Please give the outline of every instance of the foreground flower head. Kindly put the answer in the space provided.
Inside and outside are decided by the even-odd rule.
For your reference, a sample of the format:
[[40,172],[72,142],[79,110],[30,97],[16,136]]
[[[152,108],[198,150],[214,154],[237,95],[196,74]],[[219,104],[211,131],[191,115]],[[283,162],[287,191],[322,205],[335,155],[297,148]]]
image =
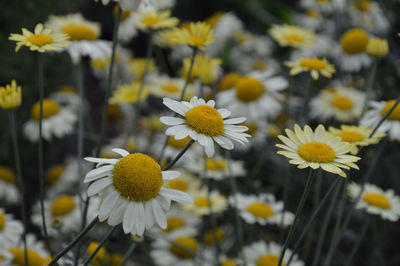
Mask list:
[[167,98],[163,98],[163,103],[169,108],[183,117],[183,118],[164,116],[160,118],[161,122],[171,127],[166,130],[166,135],[173,136],[177,139],[182,139],[188,136],[203,146],[208,157],[212,157],[215,151],[214,145],[214,141],[223,148],[230,150],[234,148],[233,140],[242,144],[248,142],[247,138],[251,136],[243,132],[248,131],[248,127],[235,125],[243,122],[247,119],[243,117],[237,118],[227,119],[232,113],[226,109],[218,109],[214,108],[215,104],[214,100],[205,101],[194,96],[189,102],[184,101],[180,102]]
[[288,46],[296,48],[304,48],[309,47],[313,45],[315,40],[315,33],[311,30],[301,27],[293,25],[273,25],[268,32],[274,40],[276,40],[280,46]]
[[167,10],[168,11],[159,11],[155,9],[150,8],[145,8],[145,9],[137,11],[134,15],[137,19],[138,21],[137,28],[144,30],[156,30],[174,27],[175,26],[179,23],[179,19],[175,18],[176,17],[171,17],[171,11]]
[[123,229],[125,233],[130,233],[142,236],[145,229],[149,229],[155,224],[164,229],[167,227],[167,220],[164,212],[170,208],[171,200],[186,203],[192,203],[192,198],[187,194],[181,191],[172,189],[165,189],[163,186],[163,180],[169,180],[174,179],[181,174],[176,171],[161,171],[160,167],[156,161],[146,154],[138,153],[129,154],[126,150],[120,149],[113,149],[114,152],[119,154],[123,157],[119,159],[105,159],[88,157],[84,159],[91,162],[98,163],[97,168],[88,172],[84,180],[84,183],[93,182],[88,189],[88,194],[90,197],[98,194],[103,198],[99,211],[99,221],[106,221],[111,227],[122,223]]
[[285,144],[276,144],[277,147],[284,149],[277,152],[279,154],[291,159],[289,163],[297,165],[297,167],[301,169],[309,167],[313,169],[317,169],[321,167],[325,171],[337,174],[343,177],[347,177],[346,173],[341,168],[348,170],[351,168],[360,169],[355,163],[362,158],[346,154],[352,149],[352,145],[347,142],[343,142],[340,137],[331,136],[327,135],[323,125],[319,125],[315,130],[315,132],[307,125],[305,125],[303,130],[297,123],[294,127],[294,132],[289,129],[285,129],[287,136],[279,135],[278,138]]
[[25,46],[29,47],[31,51],[37,51],[43,53],[47,51],[56,51],[62,48],[66,47],[71,43],[68,41],[69,37],[67,34],[54,34],[51,29],[45,28],[44,29],[43,24],[40,23],[35,26],[34,33],[22,27],[22,34],[11,34],[9,40],[17,41],[17,45],[15,51],[18,52],[21,47]]
[[21,86],[18,86],[15,80],[12,80],[11,84],[8,84],[4,87],[0,87],[0,107],[4,109],[13,109],[19,107],[21,103]]
[[316,80],[319,78],[319,74],[329,78],[336,72],[333,65],[329,63],[326,59],[321,59],[314,57],[312,58],[304,58],[291,62],[285,62],[286,65],[291,68],[290,73],[290,75],[296,75],[302,72],[306,72],[309,71],[313,79]]

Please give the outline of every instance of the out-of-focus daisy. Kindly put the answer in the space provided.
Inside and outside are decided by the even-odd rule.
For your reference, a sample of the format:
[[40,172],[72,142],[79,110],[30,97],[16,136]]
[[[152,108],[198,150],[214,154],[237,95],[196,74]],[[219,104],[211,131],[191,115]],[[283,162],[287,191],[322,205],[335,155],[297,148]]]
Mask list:
[[[244,146],[244,150],[246,150],[253,146],[254,147],[256,147],[261,144],[265,142],[268,136],[269,130],[269,126],[266,120],[265,119],[261,119],[257,120],[249,120],[241,124],[243,125],[249,128],[246,132],[244,132],[252,136],[249,140],[249,143]],[[243,147],[239,147],[240,150]]]
[[235,72],[232,72],[225,74],[219,82],[217,86],[217,91],[223,91],[228,90],[233,88],[240,79],[243,76],[240,74]]
[[349,12],[352,25],[363,28],[371,32],[379,34],[385,34],[389,30],[390,26],[389,22],[383,10],[382,10],[377,2],[368,0],[356,0],[350,4]]
[[[42,242],[37,240],[33,234],[27,234],[26,238],[28,251],[28,257],[29,265],[42,266],[48,265],[51,260],[51,258],[47,251],[46,251]],[[13,258],[12,261],[11,266],[21,266],[25,265],[24,248],[22,242],[18,245],[13,245],[8,251],[12,254]]]
[[282,221],[282,218],[284,218],[283,222],[283,226],[287,226],[293,223],[294,215],[291,213],[283,210],[284,205],[282,201],[276,201],[274,195],[270,194],[250,195],[238,194],[230,197],[229,200],[230,204],[239,210],[240,215],[247,223],[252,224],[257,223],[261,225],[271,224],[280,225]]
[[[391,189],[385,191],[375,185],[367,183],[365,185],[359,201],[355,203],[357,209],[363,209],[370,214],[379,215],[384,219],[394,222],[398,221],[400,217],[400,197],[396,195],[392,189]],[[348,185],[348,193],[352,201],[356,200],[362,188],[358,185],[353,182]]]
[[0,208],[0,241],[1,245],[5,245],[4,244],[8,247],[17,244],[23,231],[23,227],[21,222],[17,220],[15,220],[11,214],[7,214],[4,210],[5,209]]
[[19,107],[21,104],[21,86],[18,86],[15,80],[12,80],[11,84],[8,84],[4,87],[0,87],[0,108],[7,109],[13,109]]
[[169,28],[176,26],[179,22],[179,19],[175,18],[176,17],[171,17],[171,11],[169,10],[163,11],[159,11],[155,9],[151,8],[146,8],[139,10],[133,14],[137,20],[136,28],[143,30],[157,30]]
[[376,132],[373,136],[369,137],[369,136],[373,129],[365,127],[364,125],[356,126],[341,125],[340,129],[335,128],[333,127],[329,127],[329,131],[334,135],[340,137],[344,141],[353,144],[351,151],[354,155],[358,153],[358,146],[367,146],[371,144],[375,144],[379,142],[382,138],[386,136],[386,134],[382,132]]
[[262,35],[258,35],[247,31],[242,30],[234,33],[235,41],[238,43],[231,50],[235,50],[234,54],[240,54],[250,56],[257,58],[269,58],[273,51],[274,44],[271,39],[266,36]]
[[371,59],[366,53],[367,45],[368,47],[369,37],[367,32],[359,28],[354,28],[345,32],[341,37],[340,44],[336,50],[336,61],[340,68],[348,72],[355,72],[359,71],[363,67],[368,67],[371,63]]
[[47,51],[57,51],[68,46],[70,44],[68,34],[62,34],[52,33],[52,30],[48,28],[44,28],[42,24],[38,23],[35,28],[33,33],[28,30],[22,27],[22,34],[10,34],[9,40],[17,41],[17,45],[15,51],[18,52],[21,47],[25,46],[29,47],[31,51],[37,51],[43,53]]
[[111,56],[111,49],[109,42],[98,39],[101,33],[101,27],[100,23],[88,21],[79,13],[76,13],[63,16],[58,16],[50,15],[46,26],[58,33],[62,33],[67,34],[72,42],[68,47],[68,51],[74,64],[78,64],[82,56],[88,56],[92,59],[103,59]]
[[[166,75],[154,75],[150,77],[149,82],[150,94],[161,98],[166,97],[174,99],[180,99],[181,90],[183,89],[185,81],[181,78],[172,78]],[[191,100],[189,99],[195,95],[194,85],[188,83],[185,93],[185,98]]]
[[[194,63],[191,74],[191,80],[199,79],[203,84],[211,84],[215,82],[219,77],[222,71],[220,67],[221,63],[222,63],[221,59],[212,58],[206,55],[201,54],[197,54],[194,59]],[[191,59],[192,58],[188,57],[183,60],[183,66],[181,72],[181,76],[185,78],[187,77],[190,67],[191,63]]]
[[160,118],[160,121],[169,126],[173,126],[166,130],[166,135],[171,136],[175,136],[175,139],[182,139],[188,136],[203,146],[208,157],[213,156],[215,150],[214,147],[214,141],[225,149],[233,149],[234,146],[231,139],[240,143],[244,143],[248,142],[247,138],[249,135],[242,132],[247,131],[247,127],[241,126],[237,126],[236,124],[244,122],[246,118],[235,118],[227,119],[231,113],[228,109],[214,109],[215,103],[212,99],[207,102],[194,96],[189,102],[184,101],[180,102],[167,98],[163,98],[163,103],[169,108],[183,117],[183,118],[164,116]]
[[[101,266],[105,264],[105,259],[106,261],[107,254],[106,250],[104,246],[102,246],[95,255],[90,263],[90,265],[95,266]],[[89,245],[86,250],[87,256],[88,256],[92,255],[99,245],[99,242],[93,241],[89,243]]]
[[140,83],[138,82],[133,82],[133,83],[126,85],[121,86],[114,91],[112,96],[110,99],[110,103],[113,104],[125,104],[129,103],[132,104],[136,103],[138,100],[143,101],[146,100],[149,94],[149,87],[145,85],[143,85],[140,97],[140,99],[138,99],[139,97],[139,93]]
[[376,38],[370,38],[368,42],[368,43],[366,51],[369,55],[377,57],[382,57],[386,56],[389,52],[389,48],[388,43],[386,39]]
[[[218,213],[222,212],[226,210],[228,206],[228,202],[226,197],[215,190],[208,193],[207,189],[201,189],[203,190],[194,191],[190,193],[194,200],[193,204],[184,204],[183,207],[184,209],[193,213],[200,216],[207,215],[214,213]],[[209,198],[207,197],[209,193]]]
[[[251,244],[251,245],[244,247],[244,251],[245,257],[247,261],[247,265],[251,266],[278,265],[282,248],[280,245],[273,242],[265,243],[264,241],[260,241]],[[300,260],[299,260],[297,255],[294,255],[293,259],[290,265],[295,266],[304,266],[305,264]],[[282,265],[287,265],[289,259],[293,252],[289,249],[287,249],[284,257],[283,258]]]
[[77,95],[77,91],[74,87],[66,85],[65,85],[58,87],[56,91],[49,96],[49,98],[60,104],[60,105],[76,112],[79,110],[80,104],[80,98],[78,94]]
[[[176,231],[176,230],[180,230],[184,228],[197,228],[199,225],[201,221],[199,216],[196,216],[186,211],[175,205],[171,207],[171,208],[166,215],[167,219],[167,227],[161,231],[169,234]],[[158,230],[159,229],[154,230],[157,232]]]
[[346,154],[353,148],[351,144],[347,142],[343,142],[340,137],[331,136],[327,134],[323,125],[318,125],[314,132],[308,125],[305,125],[303,130],[297,123],[294,127],[294,132],[289,129],[285,130],[287,137],[279,134],[278,138],[285,144],[276,144],[277,147],[282,148],[277,153],[290,159],[289,163],[297,165],[297,167],[301,169],[309,167],[315,170],[321,167],[325,171],[337,174],[343,177],[347,177],[346,173],[341,168],[348,170],[351,168],[360,169],[355,163],[362,158]]
[[[67,108],[62,107],[57,103],[50,99],[43,99],[43,106],[42,135],[45,140],[50,141],[54,137],[60,138],[64,136],[73,132],[75,123],[78,117],[72,111]],[[23,127],[25,137],[29,139],[32,142],[37,142],[39,139],[39,132],[40,110],[40,103],[36,102],[31,109],[31,119],[26,122]]]
[[171,189],[180,190],[185,192],[190,193],[193,191],[197,191],[200,189],[201,183],[200,179],[191,173],[186,171],[187,170],[179,170],[181,174],[180,176],[172,180],[165,180],[164,182],[164,186],[169,189]]
[[[184,147],[190,142],[191,138],[188,136],[182,139],[177,139],[173,136],[168,136],[167,144],[164,150],[163,158],[167,161],[175,158],[179,152],[181,152]],[[185,155],[180,162],[179,160],[175,165],[177,166],[181,166],[185,164],[187,160],[192,159],[198,154],[202,153],[203,148],[195,143],[185,152]],[[165,141],[165,134],[163,134],[158,136],[151,148],[154,154],[161,154]]]
[[[337,47],[337,43],[333,40],[331,35],[321,33],[321,34],[317,35],[315,39],[314,44],[308,47],[291,51],[290,58],[291,61],[297,60],[303,58],[311,58],[315,57],[320,58],[333,57],[335,54],[335,50]],[[325,23],[322,24],[325,25]]]
[[191,203],[192,199],[189,195],[179,190],[167,189],[163,187],[163,180],[170,180],[174,179],[180,175],[178,171],[162,171],[157,162],[149,156],[141,153],[136,153],[130,154],[126,150],[120,149],[114,149],[113,151],[121,155],[121,159],[107,159],[87,157],[87,161],[98,163],[97,168],[89,172],[84,179],[84,183],[93,182],[88,189],[88,194],[90,197],[98,193],[103,200],[99,210],[99,221],[107,220],[108,225],[114,226],[122,222],[122,225],[125,233],[130,233],[142,236],[145,229],[150,229],[155,223],[165,230],[167,225],[165,213],[170,207],[171,200],[186,203]]
[[214,42],[214,36],[212,27],[206,23],[202,22],[198,22],[194,23],[190,23],[188,27],[182,29],[184,38],[185,38],[185,44],[189,46],[194,48],[198,48],[202,50],[204,50],[206,46]]
[[4,165],[0,165],[0,198],[3,202],[13,204],[17,203],[20,197],[19,194],[16,184],[16,175],[14,171],[10,168],[9,167]]
[[3,266],[7,266],[12,265],[13,258],[13,254],[6,249],[6,247],[0,246],[0,265]]
[[127,66],[129,71],[133,74],[136,81],[140,81],[143,77],[145,73],[146,68],[145,70],[147,64],[147,71],[146,75],[156,70],[156,67],[154,59],[148,59],[151,61],[147,62],[148,58],[133,58],[128,61]]
[[[133,11],[139,8],[140,4],[146,1],[147,0],[101,0],[101,1],[103,5],[107,5],[108,3],[112,1],[116,2],[120,5],[123,10],[129,10]],[[94,0],[97,2],[100,0]]]
[[[387,101],[371,101],[369,104],[370,109],[364,114],[359,123],[369,127],[374,128],[388,111],[392,108],[395,103],[395,100],[389,100]],[[380,131],[387,132],[390,139],[400,141],[400,105],[397,105],[396,107],[385,121],[379,126],[378,130]]]
[[334,11],[341,11],[345,6],[346,8],[346,2],[343,0],[300,0],[300,5],[302,8],[309,9],[315,9],[320,11],[321,12],[326,13],[330,13]]
[[296,14],[294,17],[295,21],[300,25],[306,28],[309,28],[313,30],[316,30],[320,28],[325,24],[323,20],[320,12],[316,9],[309,9],[303,12],[304,13]]
[[[137,22],[137,17],[133,16],[133,12],[129,10],[122,10],[120,17],[120,19],[118,31],[118,38],[121,43],[127,43],[133,39],[138,33],[136,26]],[[118,4],[114,6],[113,13],[115,20],[117,15],[119,6],[121,6]]]
[[333,65],[329,63],[326,59],[320,59],[315,57],[313,58],[303,58],[295,61],[289,62],[285,62],[285,66],[286,65],[291,68],[290,73],[290,75],[296,75],[302,72],[310,72],[311,77],[315,80],[319,79],[319,74],[320,74],[326,77],[331,78],[334,73],[336,72]]
[[288,86],[287,80],[280,76],[273,76],[273,72],[266,71],[264,72],[253,72],[248,75],[243,77],[235,84],[234,89],[220,92],[217,96],[218,104],[231,110],[234,115],[244,115],[250,119],[255,120],[268,117],[273,118],[279,114],[281,110],[281,105],[280,100],[283,100],[283,95],[279,92]]
[[285,25],[274,25],[267,31],[275,41],[277,41],[279,45],[285,47],[287,46],[295,48],[305,48],[313,45],[315,38],[315,34],[312,30],[297,26],[293,25],[289,25],[283,24]]
[[311,118],[316,118],[323,122],[329,119],[333,118],[341,122],[350,122],[355,120],[361,115],[363,107],[363,103],[365,102],[365,93],[352,88],[336,87],[329,87],[319,92],[321,93],[310,101],[310,112],[309,114]]

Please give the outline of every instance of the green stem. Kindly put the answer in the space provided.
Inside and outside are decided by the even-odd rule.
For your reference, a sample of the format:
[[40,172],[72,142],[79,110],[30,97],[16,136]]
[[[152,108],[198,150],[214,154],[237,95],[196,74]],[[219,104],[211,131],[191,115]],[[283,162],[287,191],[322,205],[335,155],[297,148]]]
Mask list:
[[[290,188],[290,169],[288,165],[286,164],[284,164],[283,171],[285,173],[281,174],[284,176],[283,181],[283,210],[285,210],[288,204],[288,200]],[[284,225],[285,215],[285,211],[283,211],[280,223],[281,232],[280,233],[280,242],[281,244],[284,240],[284,235],[285,229]]]
[[119,265],[117,266],[122,266],[126,263],[133,252],[136,246],[136,244],[137,243],[133,242],[127,251],[124,255],[123,259]]
[[284,243],[283,248],[280,255],[278,266],[282,266],[283,259],[294,232],[296,226],[299,220],[300,215],[304,206],[304,204],[309,193],[313,179],[314,175],[314,170],[310,168],[306,184],[301,198],[295,213],[295,215],[293,223],[290,228],[289,231],[288,235]]
[[191,139],[186,145],[173,160],[174,161],[172,161],[162,170],[164,171],[168,170],[174,166],[175,164],[183,155],[192,145],[195,141]]
[[212,210],[211,197],[212,186],[210,178],[208,178],[203,175],[203,178],[206,178],[207,194],[207,200],[209,203],[208,208],[210,213],[209,215],[211,222],[211,228],[212,238],[213,244],[215,248],[215,257],[218,258],[219,258],[220,254],[220,248],[219,243],[217,238],[216,233],[217,226],[216,217]]
[[185,83],[182,89],[180,97],[180,101],[182,101],[184,98],[187,87],[190,82],[191,77],[194,64],[196,55],[198,51],[198,49],[197,48],[193,48],[192,53],[190,64],[186,78]]
[[367,109],[368,103],[371,98],[371,94],[372,92],[373,86],[375,79],[378,62],[378,61],[379,60],[375,59],[368,74],[366,85],[366,95],[365,100],[363,106],[362,112],[360,117],[364,114]]
[[28,259],[27,246],[26,238],[27,228],[26,209],[25,204],[24,189],[24,185],[22,177],[21,164],[18,143],[18,138],[15,120],[14,112],[12,109],[9,113],[10,133],[12,140],[14,152],[14,158],[17,177],[18,186],[21,200],[21,215],[23,222],[24,226],[24,230],[22,235],[24,248],[24,258],[25,266],[29,265]]
[[109,230],[105,236],[101,241],[94,251],[89,257],[83,264],[83,266],[87,266],[96,255],[101,248],[105,243],[111,236],[113,232],[117,229],[117,226],[114,226]]
[[369,138],[373,136],[378,129],[381,124],[385,121],[397,106],[400,102],[400,95],[396,100],[394,104],[393,105],[381,119],[376,126],[372,132],[370,133]]
[[79,184],[79,191],[78,195],[79,195],[81,201],[83,200],[82,197],[83,183],[81,179],[81,178],[83,174],[83,159],[84,137],[84,97],[83,79],[82,70],[82,66],[81,62],[79,62],[76,67],[76,74],[78,91],[80,102],[78,112],[79,116],[78,129],[77,153],[78,167],[78,173],[77,173],[80,181]]

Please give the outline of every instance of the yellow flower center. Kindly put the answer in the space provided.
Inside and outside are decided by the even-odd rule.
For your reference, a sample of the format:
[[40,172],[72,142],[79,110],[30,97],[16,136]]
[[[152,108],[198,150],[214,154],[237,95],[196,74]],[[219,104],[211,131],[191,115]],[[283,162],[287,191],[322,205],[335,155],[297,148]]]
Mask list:
[[258,129],[258,125],[255,123],[242,123],[242,125],[248,127],[248,130],[244,133],[246,133],[253,136],[257,131]]
[[116,253],[114,254],[112,254],[110,258],[109,265],[112,266],[117,266],[121,265],[122,260],[123,262],[124,256],[122,254]]
[[117,104],[110,104],[108,107],[108,121],[115,123],[119,121],[123,118],[123,114],[121,110]]
[[73,94],[77,94],[77,92],[76,88],[73,87],[68,85],[64,85],[60,86],[57,90],[59,92],[69,93]]
[[200,46],[204,44],[206,42],[206,38],[204,36],[194,35],[190,35],[188,38],[188,44],[191,46]]
[[170,136],[168,139],[168,145],[178,150],[182,149],[187,145],[190,140],[190,137],[186,137],[182,139],[178,140],[173,136]]
[[[104,247],[101,247],[97,253],[96,254],[94,258],[95,262],[97,260],[102,260],[104,259],[106,255],[106,251]],[[89,256],[95,251],[99,244],[99,243],[94,241],[90,243],[87,249],[87,253]]]
[[311,142],[304,144],[299,148],[298,152],[301,157],[305,160],[309,162],[325,163],[329,163],[333,161],[336,157],[336,154],[334,150],[328,145],[324,143],[320,142]]
[[176,84],[172,83],[167,83],[162,86],[162,90],[166,92],[171,93],[179,92],[180,90],[180,89]]
[[93,41],[97,40],[97,35],[95,31],[90,27],[86,25],[72,22],[67,24],[63,26],[61,30],[65,33],[69,35],[71,41],[75,41],[86,40]]
[[150,27],[155,25],[159,23],[163,20],[161,17],[154,15],[148,15],[142,18],[142,22],[145,26]]
[[344,96],[338,96],[340,95],[336,96],[332,99],[331,104],[335,107],[342,110],[347,111],[345,110],[350,110],[353,108],[354,104],[354,102],[350,99],[349,98]]
[[214,240],[214,236],[215,234],[216,241],[219,242],[220,242],[225,239],[225,232],[220,228],[216,228],[214,233],[211,231],[206,232],[204,239],[205,244],[208,246],[213,246]]
[[71,196],[65,195],[59,197],[52,202],[51,208],[51,212],[52,216],[62,216],[67,214],[71,212],[76,206],[76,204],[74,200]]
[[61,175],[62,174],[63,174],[65,170],[65,166],[63,165],[55,165],[49,169],[47,173],[47,177],[46,179],[48,184],[52,185],[53,184],[58,180]]
[[170,232],[178,228],[180,228],[184,226],[185,224],[184,220],[178,217],[171,217],[167,219],[167,228],[163,231],[168,232]]
[[[24,266],[25,262],[24,249],[21,249],[16,247],[10,249],[9,252],[13,254],[13,259],[12,264],[20,266]],[[45,261],[35,250],[29,249],[27,250],[28,256],[29,266],[43,266],[45,262]]]
[[236,97],[241,101],[246,103],[251,102],[256,100],[262,96],[265,90],[265,88],[261,81],[255,78],[251,77],[242,77],[237,83],[235,87],[236,91]]
[[[54,101],[50,99],[44,99],[43,102],[43,119],[45,119],[55,115],[59,113],[60,109],[60,106]],[[31,109],[31,118],[36,121],[39,121],[40,119],[40,102],[36,102]]]
[[345,131],[338,134],[336,135],[338,136],[343,140],[341,141],[350,142],[356,142],[361,141],[365,139],[365,136],[362,134],[358,132],[354,131]]
[[209,199],[208,201],[207,197],[199,197],[195,199],[193,204],[196,206],[201,207],[208,207],[210,204]]
[[355,8],[362,12],[366,12],[370,10],[371,4],[372,3],[368,0],[361,0],[354,2],[353,5]]
[[220,266],[237,266],[236,262],[232,259],[227,259],[223,261],[220,263]]
[[227,90],[233,88],[238,81],[239,81],[242,76],[240,74],[236,73],[232,72],[234,73],[230,73],[226,74],[220,82],[218,86],[218,90],[221,91]]
[[307,10],[305,13],[306,16],[312,18],[318,18],[320,15],[318,11],[316,10]]
[[188,187],[187,183],[183,181],[178,179],[174,179],[169,182],[169,188],[183,191],[186,191]]
[[41,47],[45,45],[50,44],[53,42],[53,38],[49,35],[47,34],[40,33],[36,34],[33,34],[28,37],[27,36],[27,41],[33,44],[34,45]]
[[326,66],[326,65],[325,61],[317,58],[305,58],[300,61],[300,65],[303,67],[305,67],[314,70],[320,70],[325,68]]
[[[191,253],[197,253],[198,245],[196,240],[192,237],[179,237],[175,239],[174,243],[171,244],[170,249],[172,253],[180,258],[184,259],[188,259],[192,258],[196,255]],[[191,252],[187,251],[189,250],[193,252]]]
[[6,218],[5,220],[5,215],[4,213],[0,211],[0,232],[4,230],[5,226]]
[[[267,254],[257,259],[256,264],[258,266],[278,266],[279,261],[279,257],[277,255],[271,254]],[[285,266],[286,264],[282,262],[281,266]]]
[[[387,119],[390,120],[400,120],[400,104],[396,106],[396,107],[388,117]],[[391,109],[395,102],[395,100],[389,100],[385,105],[381,111],[381,115],[383,116]]]
[[245,209],[256,217],[264,218],[265,219],[274,216],[275,214],[272,208],[268,204],[261,202],[254,202]]
[[362,198],[363,198],[364,201],[370,205],[383,209],[390,209],[391,207],[391,203],[389,199],[385,196],[381,194],[375,193],[365,193]]
[[0,166],[0,180],[2,180],[6,182],[7,183],[11,184],[15,184],[16,178],[14,172],[9,168],[4,166]]
[[158,194],[162,185],[162,175],[160,167],[154,159],[147,155],[139,153],[134,153],[122,158],[115,166],[113,174],[113,185],[120,193],[124,197],[129,200],[136,201],[146,201],[155,198]]
[[110,64],[111,60],[110,58],[106,58],[104,59],[93,59],[91,60],[91,64],[92,68],[99,70],[106,68],[109,64]]
[[221,135],[224,131],[224,126],[223,119],[220,113],[214,108],[210,106],[206,105],[199,105],[189,110],[185,115],[186,124],[191,128],[198,133],[203,134],[207,136],[216,136]]
[[364,30],[360,29],[351,29],[342,35],[341,41],[342,49],[348,54],[356,54],[364,52],[366,50],[368,43],[368,39],[369,39],[368,35]]
[[211,158],[207,158],[205,164],[205,166],[206,170],[213,171],[225,170],[227,169],[227,165],[226,161],[222,159],[218,160],[215,160]]
[[304,37],[299,34],[295,33],[289,33],[284,36],[284,39],[290,44],[296,44],[303,43],[305,41]]
[[251,67],[252,70],[266,70],[267,68],[267,63],[266,65],[265,61],[261,60],[254,60],[256,61],[252,62]]

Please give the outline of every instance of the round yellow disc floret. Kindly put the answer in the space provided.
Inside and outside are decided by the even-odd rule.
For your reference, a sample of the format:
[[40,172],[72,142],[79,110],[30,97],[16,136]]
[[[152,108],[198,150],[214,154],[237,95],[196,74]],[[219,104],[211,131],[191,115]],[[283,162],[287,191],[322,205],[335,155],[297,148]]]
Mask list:
[[320,142],[310,142],[305,144],[304,144],[299,148],[298,152],[301,157],[305,160],[309,162],[324,163],[328,163],[332,162],[336,158],[336,154],[332,147],[324,143]]
[[265,90],[265,88],[261,81],[255,78],[251,77],[244,77],[239,80],[235,86],[236,92],[236,97],[241,101],[247,103],[251,102],[256,100],[262,96]]
[[168,138],[168,142],[167,144],[172,147],[178,150],[182,149],[187,145],[190,140],[190,137],[186,137],[182,139],[178,140],[173,136],[171,136]]
[[[387,119],[390,120],[400,120],[400,104],[398,104],[388,117]],[[383,116],[392,108],[395,103],[395,100],[389,100],[385,105],[381,111],[381,115]]]
[[58,180],[61,175],[62,174],[63,174],[65,170],[65,166],[63,165],[55,165],[49,169],[47,173],[47,177],[46,179],[48,184],[50,184],[50,185],[54,183]]
[[333,106],[341,110],[347,111],[345,110],[350,110],[353,108],[354,104],[354,102],[350,99],[347,97],[338,95],[334,97],[331,102],[332,106]]
[[271,217],[275,214],[272,208],[268,204],[261,202],[255,202],[247,206],[246,210],[252,214],[256,217],[265,219]]
[[[10,249],[9,252],[13,254],[13,259],[12,263],[13,265],[24,266],[25,262],[24,249],[19,248],[15,247]],[[34,250],[28,248],[27,252],[29,264],[29,266],[43,266],[45,262],[43,258]]]
[[154,159],[147,155],[140,153],[134,153],[122,158],[115,166],[113,174],[113,184],[116,190],[125,198],[132,201],[146,201],[155,198],[158,194],[162,185],[162,173],[159,165]]
[[[279,256],[272,254],[267,254],[257,259],[256,264],[258,266],[277,266],[279,262]],[[281,266],[285,266],[285,263],[282,262]]]
[[219,159],[221,160],[216,160],[211,158],[207,158],[205,164],[206,171],[207,170],[211,171],[215,171],[226,170],[227,168],[227,164],[225,160]]
[[1,210],[0,212],[0,232],[4,230],[5,226],[6,218],[5,219],[5,215]]
[[300,61],[300,64],[301,66],[309,69],[318,70],[324,69],[326,66],[326,62],[323,60],[316,58],[305,58]]
[[233,72],[225,75],[220,82],[218,86],[218,90],[221,91],[227,90],[233,88],[238,81],[239,81],[242,76],[240,74]]
[[64,25],[61,30],[65,33],[69,35],[71,41],[75,41],[86,40],[93,41],[97,40],[97,35],[95,31],[90,27],[86,25],[77,23],[69,23],[65,25]]
[[305,41],[304,37],[299,34],[293,33],[289,33],[284,36],[284,40],[285,39],[287,43],[292,44],[294,45],[303,43]]
[[[179,237],[175,239],[174,243],[171,244],[170,249],[171,252],[180,258],[185,259],[193,258],[194,257],[196,252],[197,252],[198,246],[196,239],[192,237]],[[191,252],[187,251],[189,250],[193,252]]]
[[193,204],[196,206],[201,207],[208,207],[210,204],[209,199],[208,201],[207,197],[199,197],[195,199]]
[[54,216],[61,216],[65,215],[69,213],[74,209],[75,209],[76,205],[75,201],[74,201],[73,197],[67,195],[63,195],[54,200],[51,205],[51,214]]
[[169,181],[169,188],[183,191],[186,191],[188,187],[187,183],[183,181],[178,179],[174,179],[174,180]]
[[33,44],[34,45],[41,47],[45,45],[50,44],[53,42],[53,38],[50,35],[42,33],[36,33],[38,34],[33,34],[28,37],[27,36],[27,41]]
[[14,171],[10,168],[5,166],[0,166],[0,180],[2,180],[6,182],[7,183],[11,184],[15,184],[16,179]]
[[364,201],[370,205],[383,209],[390,209],[391,207],[391,203],[389,199],[383,195],[378,193],[365,193],[362,198]]
[[361,53],[365,51],[367,47],[369,38],[367,33],[364,30],[355,28],[357,29],[352,29],[343,34],[341,40],[341,45],[343,50],[348,54],[356,54]]
[[162,90],[166,92],[171,93],[179,92],[180,90],[180,88],[174,83],[168,83],[164,84],[161,88]]
[[365,136],[362,134],[358,132],[354,131],[345,131],[338,134],[336,135],[338,136],[343,140],[341,141],[350,142],[356,142],[361,141],[365,139]]
[[223,119],[220,113],[214,108],[210,106],[206,105],[199,105],[189,110],[185,115],[186,124],[192,129],[198,133],[203,134],[207,136],[217,136],[223,134],[224,130],[224,126]]
[[[43,119],[45,119],[55,115],[59,113],[60,109],[60,106],[54,101],[50,99],[44,99],[43,102]],[[40,102],[36,102],[31,109],[31,117],[33,120],[38,121],[40,120]]]
[[185,224],[184,220],[178,217],[169,217],[167,220],[167,228],[163,231],[168,232],[170,232],[178,228],[185,226]]

